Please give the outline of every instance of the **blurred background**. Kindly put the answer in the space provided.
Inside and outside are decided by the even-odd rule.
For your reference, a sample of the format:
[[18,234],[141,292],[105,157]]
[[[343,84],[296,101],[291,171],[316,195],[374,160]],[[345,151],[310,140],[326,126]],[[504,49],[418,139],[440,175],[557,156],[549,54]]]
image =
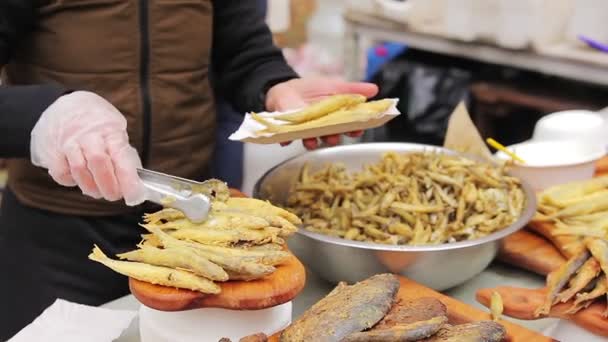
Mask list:
[[[362,141],[403,141],[442,145],[448,117],[458,102],[465,101],[476,125],[484,138],[491,136],[507,145],[530,139],[535,123],[544,115],[569,109],[600,110],[608,105],[608,3],[604,0],[314,0],[269,0],[267,20],[274,33],[276,43],[282,47],[289,62],[302,75],[333,75],[353,80],[366,80],[379,84],[381,91],[378,97],[397,97],[402,115],[382,128],[367,132]],[[298,143],[285,148],[270,146],[245,146],[243,190],[250,194],[254,182],[276,161],[268,162],[268,157],[275,158],[277,162],[304,151]]]
[[[277,45],[281,46],[290,64],[303,76],[320,74],[374,82],[380,86],[380,97],[397,97],[402,115],[382,128],[367,132],[361,140],[347,140],[343,143],[378,141],[405,141],[441,145],[444,137],[448,116],[459,101],[466,101],[474,121],[484,138],[491,136],[507,145],[530,139],[535,122],[546,114],[569,109],[599,110],[608,104],[608,1],[604,0],[267,0],[260,0]],[[232,116],[220,114],[220,118],[229,118],[219,126],[216,176],[225,179],[233,186],[250,194],[255,182],[269,167],[304,150],[298,142],[287,147],[246,145],[227,141],[227,136],[240,125],[241,115]],[[6,177],[1,172],[0,183]]]

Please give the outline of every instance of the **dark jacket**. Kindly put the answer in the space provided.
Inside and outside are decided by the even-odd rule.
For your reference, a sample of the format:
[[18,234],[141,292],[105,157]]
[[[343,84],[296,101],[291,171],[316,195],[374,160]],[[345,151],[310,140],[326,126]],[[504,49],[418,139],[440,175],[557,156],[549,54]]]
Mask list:
[[43,169],[33,167],[29,161],[29,134],[40,115],[56,98],[71,90],[86,90],[95,92],[113,103],[126,117],[132,145],[139,151],[145,167],[179,176],[197,179],[205,177],[213,147],[215,123],[212,91],[209,84],[209,64],[213,62],[217,85],[240,112],[263,109],[263,95],[270,86],[296,76],[272,41],[272,37],[254,1],[228,0],[1,0],[0,5],[0,65],[4,65],[0,93],[0,122],[9,124],[0,126],[0,157],[16,158],[9,163],[9,185],[23,204],[62,213],[86,215],[112,215],[129,210],[120,202],[111,203],[86,197],[76,188],[67,188],[57,185]]

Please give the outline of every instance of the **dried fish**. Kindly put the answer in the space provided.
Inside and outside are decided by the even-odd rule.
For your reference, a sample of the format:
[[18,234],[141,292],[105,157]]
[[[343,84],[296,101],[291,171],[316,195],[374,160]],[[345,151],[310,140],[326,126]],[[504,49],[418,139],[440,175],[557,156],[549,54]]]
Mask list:
[[304,228],[318,233],[360,241],[406,244],[436,244],[482,237],[508,226],[517,220],[523,211],[526,199],[518,180],[506,175],[503,170],[489,164],[479,163],[456,156],[430,152],[416,152],[407,154],[385,153],[379,163],[367,165],[359,172],[349,172],[343,165],[331,164],[314,172],[307,166],[303,167],[299,181],[288,194],[287,207],[304,219]]
[[370,328],[383,318],[390,309],[395,299],[399,286],[399,282],[396,276],[389,274],[377,275],[353,285],[347,286],[342,285],[336,288],[333,292],[314,305],[281,333],[280,342],[289,342],[312,341],[319,342],[340,341],[350,335]]
[[481,321],[477,322],[453,326],[448,326],[441,329],[438,333],[431,337],[420,341],[429,342],[501,342],[506,336],[506,329],[501,325],[493,321]]
[[189,272],[161,266],[156,266],[138,262],[119,261],[108,258],[96,245],[89,257],[89,259],[96,261],[123,275],[154,284],[188,289],[205,293],[216,294],[220,292],[220,287],[210,280],[193,274]]
[[594,258],[589,258],[580,268],[577,272],[575,276],[570,280],[569,284],[569,288],[564,291],[557,296],[557,300],[564,303],[568,301],[572,298],[579,292],[585,288],[593,279],[595,279],[600,272],[600,265],[598,261]]
[[550,273],[547,277],[547,285],[548,289],[546,298],[542,305],[535,310],[534,317],[545,316],[550,312],[551,306],[555,303],[558,294],[567,283],[572,275],[589,259],[590,253],[586,250],[578,255],[573,257],[563,264],[556,270]]
[[191,272],[197,275],[216,281],[224,281],[228,280],[228,274],[220,267],[199,255],[191,249],[181,248],[183,249],[171,248],[162,249],[149,246],[141,246],[139,249],[117,255],[118,258],[131,261],[141,262],[152,265],[163,266],[179,269],[183,269]]
[[491,296],[491,302],[490,304],[491,314],[493,321],[497,321],[500,320],[502,314],[504,309],[503,301],[502,298],[498,292],[494,291]]
[[352,334],[343,339],[342,342],[403,342],[418,341],[430,337],[439,331],[447,321],[447,317],[443,316],[435,317],[425,321],[420,321],[408,324],[398,325],[385,329],[373,330],[362,332]]

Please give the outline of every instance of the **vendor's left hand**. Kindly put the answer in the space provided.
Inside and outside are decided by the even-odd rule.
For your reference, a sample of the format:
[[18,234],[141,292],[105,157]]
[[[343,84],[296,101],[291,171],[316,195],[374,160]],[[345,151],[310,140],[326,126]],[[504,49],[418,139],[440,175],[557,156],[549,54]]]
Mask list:
[[[375,96],[378,92],[378,88],[375,84],[360,82],[348,82],[334,78],[319,77],[317,78],[309,78],[293,79],[276,85],[270,88],[266,97],[266,108],[270,111],[284,111],[304,107],[312,102],[318,101],[324,97],[339,94],[360,94],[369,98]],[[327,145],[337,145],[340,141],[339,135],[326,136],[321,138]],[[303,140],[304,146],[308,149],[314,149],[319,146],[319,142],[317,138]],[[348,133],[347,135],[353,137],[358,137],[362,135],[362,131]],[[287,145],[290,142],[286,142],[281,145]]]

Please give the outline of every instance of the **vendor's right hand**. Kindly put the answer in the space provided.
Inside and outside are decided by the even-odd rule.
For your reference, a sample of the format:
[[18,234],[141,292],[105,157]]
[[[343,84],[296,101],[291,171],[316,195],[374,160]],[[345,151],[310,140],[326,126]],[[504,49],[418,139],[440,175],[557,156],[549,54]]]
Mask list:
[[129,144],[126,119],[112,104],[94,93],[83,91],[78,91],[60,97],[44,111],[31,133],[31,159],[33,164],[47,169],[51,177],[60,184],[66,186],[78,186],[84,194],[98,199],[103,198],[109,201],[116,201],[123,198],[128,205],[136,205],[144,201],[145,189],[137,174],[137,168],[141,166],[141,161],[135,149]]

